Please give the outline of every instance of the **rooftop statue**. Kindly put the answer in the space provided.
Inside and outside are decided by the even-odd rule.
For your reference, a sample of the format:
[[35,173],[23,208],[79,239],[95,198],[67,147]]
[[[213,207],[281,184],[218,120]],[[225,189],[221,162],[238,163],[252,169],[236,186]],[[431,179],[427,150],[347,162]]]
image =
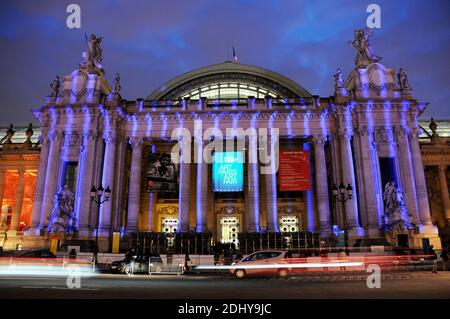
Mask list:
[[339,67],[334,75],[334,78],[335,90],[339,89],[343,87],[343,79],[342,74],[340,69]]
[[431,117],[431,123],[430,121],[429,127],[432,132],[432,136],[434,137],[438,136],[437,129],[438,126],[436,122],[435,122],[433,117]]
[[353,47],[357,49],[357,55],[355,59],[355,63],[356,67],[364,67],[372,63],[375,63],[380,61],[382,58],[374,54],[370,42],[370,37],[371,33],[370,29],[366,27],[366,28],[354,30],[354,39],[351,43]]
[[59,93],[61,84],[60,85],[60,80],[59,76],[56,76],[56,79],[51,82],[50,86],[52,90],[50,97],[57,97]]
[[80,67],[87,70],[89,73],[93,73],[104,74],[102,62],[102,50],[100,46],[102,42],[102,37],[96,37],[93,33],[89,37],[85,34],[86,47],[86,51],[83,52],[83,58],[81,64],[80,62]]
[[13,124],[10,124],[10,126],[6,133],[6,135],[0,140],[0,144],[11,144],[12,142],[12,138],[14,134],[15,133],[13,128]]
[[32,137],[34,133],[32,127],[32,123],[29,123],[29,125],[27,129],[25,135],[26,133],[26,139],[25,143],[30,142],[31,142],[31,137]]
[[409,219],[410,215],[406,207],[404,196],[402,191],[398,188],[396,186],[395,182],[391,181],[386,184],[383,194],[384,210],[384,214],[383,227],[386,231],[412,229],[412,225],[409,223]]
[[114,87],[113,91],[114,93],[118,93],[119,95],[121,88],[120,81],[120,77],[119,73],[116,73],[114,81]]
[[402,89],[411,89],[409,85],[408,78],[406,74],[402,68],[400,68],[398,73],[397,76],[398,80],[398,84],[401,90]]

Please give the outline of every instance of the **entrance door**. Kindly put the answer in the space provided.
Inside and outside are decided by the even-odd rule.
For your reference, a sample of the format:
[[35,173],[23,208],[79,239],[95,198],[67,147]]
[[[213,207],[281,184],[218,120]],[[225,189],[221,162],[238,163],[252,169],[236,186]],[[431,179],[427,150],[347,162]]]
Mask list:
[[408,234],[398,234],[397,237],[398,246],[408,248],[409,246],[409,238]]
[[164,217],[162,218],[161,227],[161,231],[167,233],[174,233],[177,231],[178,225],[178,219],[176,218],[168,218]]
[[299,230],[299,224],[298,217],[296,216],[281,216],[279,220],[279,228],[280,232],[298,232]]
[[219,240],[223,243],[233,243],[237,249],[239,244],[238,237],[239,232],[240,230],[239,217],[223,217],[220,219],[221,231],[221,240]]

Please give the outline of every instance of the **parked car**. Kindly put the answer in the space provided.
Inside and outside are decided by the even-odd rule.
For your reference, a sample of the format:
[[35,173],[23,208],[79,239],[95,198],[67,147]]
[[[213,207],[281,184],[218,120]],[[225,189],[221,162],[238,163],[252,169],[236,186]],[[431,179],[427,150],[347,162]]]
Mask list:
[[112,262],[110,268],[111,272],[116,273],[122,273],[126,274],[137,273],[149,273],[149,267],[150,257],[152,261],[160,259],[160,257],[152,255],[144,254],[137,254],[129,257],[126,257],[122,260]]
[[[278,267],[276,266],[289,264],[287,258],[291,258],[291,253],[288,251],[283,251],[272,250],[268,251],[261,251],[255,252],[232,264],[237,267],[232,269],[231,268],[230,273],[236,277],[241,279],[247,276],[270,275],[276,275],[281,277],[285,277],[289,275],[291,269],[287,267]],[[255,268],[250,268],[244,267],[247,266],[255,266]],[[271,265],[274,267],[267,267],[267,265]],[[245,266],[241,268],[240,269],[239,265]],[[258,266],[263,266],[265,267],[258,268]]]
[[22,252],[19,252],[14,255],[14,258],[56,258],[56,255],[51,252],[50,250],[46,249],[41,249],[39,250],[34,250]]

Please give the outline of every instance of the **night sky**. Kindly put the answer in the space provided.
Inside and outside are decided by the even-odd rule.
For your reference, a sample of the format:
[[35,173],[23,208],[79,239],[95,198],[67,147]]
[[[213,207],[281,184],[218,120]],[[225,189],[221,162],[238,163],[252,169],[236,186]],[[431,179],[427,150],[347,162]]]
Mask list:
[[[241,63],[267,68],[291,78],[313,94],[328,96],[333,92],[333,73],[340,66],[345,79],[354,66],[355,49],[347,42],[353,39],[353,29],[364,27],[367,18],[366,7],[371,3],[380,4],[382,12],[382,28],[373,31],[372,42],[375,53],[383,57],[382,63],[397,70],[402,67],[407,73],[416,98],[430,103],[424,117],[450,118],[450,0],[400,1],[299,1],[232,0],[222,1],[205,0],[189,1],[114,1],[110,0],[94,1],[20,1],[1,0],[0,5],[0,72],[2,77],[0,90],[1,108],[0,125],[36,122],[30,110],[42,106],[50,90],[49,83],[58,75],[70,74],[79,64],[84,46],[84,33],[94,33],[103,38],[103,60],[107,78],[111,83],[116,72],[121,73],[122,96],[129,100],[144,98],[165,82],[180,74],[205,65],[220,63],[230,59],[233,45]],[[66,24],[66,8],[71,2],[81,5],[81,29],[67,29]]]

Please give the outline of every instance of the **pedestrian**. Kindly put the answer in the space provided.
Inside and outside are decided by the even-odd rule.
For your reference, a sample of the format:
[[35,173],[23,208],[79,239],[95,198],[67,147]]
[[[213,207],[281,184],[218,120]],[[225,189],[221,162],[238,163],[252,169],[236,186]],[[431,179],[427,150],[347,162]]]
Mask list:
[[[347,255],[344,249],[339,249],[338,253],[337,258],[340,262],[345,262],[345,261],[347,257]],[[346,268],[344,267],[340,267],[340,270],[344,270],[345,272]]]
[[442,265],[443,271],[446,271],[447,265],[447,263],[449,259],[448,253],[448,249],[447,248],[443,248],[443,250],[441,252],[440,256],[442,260]]
[[188,253],[186,253],[185,258],[185,271],[188,272],[190,270],[192,263]]
[[69,255],[69,259],[76,259],[77,257],[77,253],[75,249],[74,248],[70,251]]
[[434,252],[434,247],[432,244],[429,249],[429,253],[430,257],[429,258],[432,262],[432,273],[438,273],[437,270],[437,255],[435,251]]

